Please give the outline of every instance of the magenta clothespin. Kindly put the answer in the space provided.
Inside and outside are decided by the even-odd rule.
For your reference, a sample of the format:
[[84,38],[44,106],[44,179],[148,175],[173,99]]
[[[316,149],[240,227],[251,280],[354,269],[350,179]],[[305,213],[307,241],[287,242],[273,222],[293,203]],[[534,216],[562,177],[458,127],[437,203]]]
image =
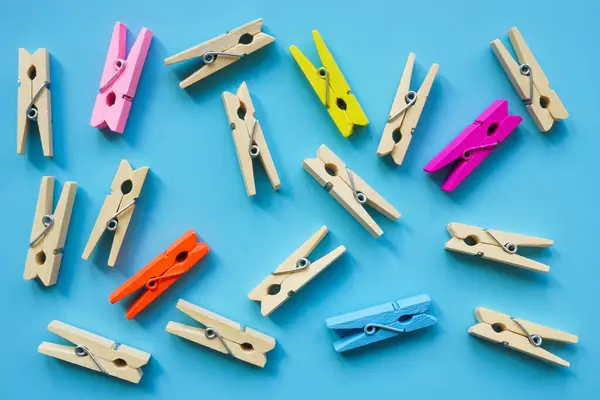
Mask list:
[[508,102],[504,100],[496,100],[471,124],[454,139],[424,167],[424,171],[432,173],[446,166],[456,160],[456,164],[443,184],[442,189],[447,192],[452,192],[493,150],[499,144],[522,122],[522,116],[508,115]]
[[152,32],[145,28],[139,34],[126,60],[126,38],[127,30],[124,24],[117,22],[114,28],[100,84],[100,88],[96,100],[90,124],[96,128],[108,128],[114,132],[123,133],[131,107],[152,38]]

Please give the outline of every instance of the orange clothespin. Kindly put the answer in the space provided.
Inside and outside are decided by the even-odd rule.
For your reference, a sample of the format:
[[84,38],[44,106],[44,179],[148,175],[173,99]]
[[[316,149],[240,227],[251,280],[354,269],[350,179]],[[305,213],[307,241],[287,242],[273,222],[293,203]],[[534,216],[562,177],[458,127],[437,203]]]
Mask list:
[[127,319],[132,319],[165,291],[210,251],[207,244],[203,242],[197,242],[197,235],[193,230],[189,230],[164,252],[159,255],[109,295],[111,305],[128,296],[139,289],[146,288],[141,296],[134,301],[128,309],[126,315]]

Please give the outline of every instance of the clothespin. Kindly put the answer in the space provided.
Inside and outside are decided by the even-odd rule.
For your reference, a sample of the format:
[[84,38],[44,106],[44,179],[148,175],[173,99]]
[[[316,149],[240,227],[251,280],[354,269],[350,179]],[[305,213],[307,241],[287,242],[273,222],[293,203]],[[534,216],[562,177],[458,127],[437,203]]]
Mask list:
[[107,196],[83,253],[82,258],[87,260],[95,248],[103,233],[107,230],[114,233],[114,236],[108,261],[109,266],[114,267],[115,263],[126,233],[135,208],[136,203],[142,189],[149,168],[145,166],[134,171],[127,160],[122,160],[120,164],[111,186],[111,193]]
[[77,187],[77,182],[65,182],[56,208],[53,214],[54,177],[44,176],[41,183],[26,261],[24,275],[25,281],[37,278],[46,286],[50,286],[56,283],[61,265],[63,248],[65,243],[69,225]]
[[48,330],[74,344],[76,346],[68,346],[45,342],[41,343],[38,348],[38,352],[67,362],[137,384],[141,380],[143,373],[141,368],[149,362],[151,354],[136,349],[123,344],[119,345],[114,341],[55,320],[48,325]]
[[279,191],[280,185],[280,181],[273,161],[259,122],[255,116],[255,110],[246,84],[244,81],[239,88],[236,94],[228,92],[223,92],[222,98],[229,123],[232,130],[234,142],[242,175],[248,196],[252,196],[256,194],[253,165],[252,160],[255,158],[259,158],[274,189]]
[[457,223],[449,223],[447,229],[452,237],[445,245],[445,249],[448,250],[470,255],[475,255],[487,259],[534,271],[546,273],[550,270],[549,266],[527,258],[517,254],[519,247],[549,247],[553,245],[553,240],[534,237],[494,230],[490,230],[474,226]]
[[303,161],[303,168],[322,186],[373,236],[377,238],[382,235],[383,231],[365,209],[364,204],[368,205],[384,215],[391,220],[397,220],[401,216],[399,212],[354,172],[349,169],[344,162],[340,159],[329,149],[325,145],[321,145],[317,151],[317,158],[308,158]]
[[313,29],[312,34],[317,50],[323,66],[317,69],[305,55],[295,46],[290,46],[291,53],[321,101],[326,107],[331,117],[341,133],[345,137],[349,137],[352,133],[353,129],[355,125],[366,126],[369,121],[354,94],[351,93],[351,90],[342,73],[318,31]]
[[18,95],[17,136],[17,153],[23,155],[25,151],[28,134],[31,122],[37,122],[44,156],[53,157],[52,122],[50,88],[50,55],[46,48],[39,49],[32,54],[23,48],[19,48],[19,59],[18,80],[19,84]]
[[198,263],[209,251],[208,244],[201,242],[197,242],[197,235],[193,230],[189,230],[169,247],[165,252],[161,253],[129,279],[110,294],[109,301],[113,304],[130,295],[137,290],[144,288],[144,292],[131,304],[126,313],[127,319],[132,319],[163,293],[183,275]]
[[326,326],[343,336],[334,342],[334,348],[339,353],[361,347],[433,325],[437,323],[436,318],[426,313],[432,304],[429,295],[424,294],[350,313],[326,319]]
[[417,93],[410,89],[410,85],[415,59],[415,54],[411,52],[409,56],[389,115],[376,153],[380,157],[392,154],[392,158],[397,165],[401,165],[424,107],[436,75],[439,68],[439,64],[433,64],[423,82]]
[[165,59],[165,64],[170,65],[194,58],[201,58],[203,64],[199,69],[179,83],[179,87],[185,88],[224,68],[229,65],[275,41],[274,37],[261,32],[263,24],[262,17],[217,37],[169,57]]
[[517,28],[513,27],[508,32],[510,40],[519,60],[519,65],[499,39],[492,41],[491,46],[495,54],[520,97],[525,104],[538,129],[543,132],[547,132],[552,128],[554,121],[567,119],[569,114],[544,73]]
[[565,367],[569,367],[570,363],[542,348],[543,341],[547,340],[565,343],[577,343],[579,338],[575,335],[550,328],[524,320],[515,318],[483,307],[479,307],[475,309],[475,316],[478,322],[477,324],[469,328],[469,333],[477,337],[496,343],[501,343],[506,347],[548,362]]
[[441,189],[447,192],[451,192],[512,132],[522,121],[522,117],[508,114],[508,102],[504,100],[496,100],[471,124],[454,139],[424,167],[424,171],[432,173],[446,166],[452,162],[456,162],[452,170],[443,184]]
[[127,30],[126,26],[118,21],[114,28],[100,83],[99,92],[97,96],[90,123],[92,127],[103,129],[107,127],[114,132],[120,133],[124,131],[146,58],[152,39],[152,32],[143,27],[126,59],[127,50],[126,43]]
[[166,327],[166,331],[214,350],[259,367],[264,367],[267,361],[265,353],[273,349],[276,343],[274,338],[225,318],[181,299],[177,303],[178,309],[203,325],[204,329],[170,321]]
[[261,314],[266,317],[285,302],[294,293],[298,291],[341,256],[345,252],[345,248],[342,244],[321,258],[315,261],[310,261],[308,257],[322,240],[328,232],[328,227],[323,226],[312,236],[283,263],[254,289],[249,294],[248,299],[261,302]]

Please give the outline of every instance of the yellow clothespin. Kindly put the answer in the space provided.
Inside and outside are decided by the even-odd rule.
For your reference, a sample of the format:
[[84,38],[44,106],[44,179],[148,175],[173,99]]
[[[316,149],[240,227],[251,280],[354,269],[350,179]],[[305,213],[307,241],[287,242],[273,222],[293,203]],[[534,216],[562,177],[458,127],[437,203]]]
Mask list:
[[494,230],[489,230],[474,226],[456,223],[450,223],[447,228],[452,237],[445,245],[445,249],[470,255],[474,255],[491,260],[534,271],[546,273],[550,270],[549,266],[517,254],[519,247],[549,247],[553,245],[552,240]]
[[106,198],[85,248],[82,257],[86,261],[96,246],[102,235],[106,230],[114,232],[114,236],[108,260],[108,265],[114,267],[119,252],[129,225],[136,203],[141,191],[149,169],[148,167],[143,167],[134,171],[130,164],[127,160],[122,160],[120,164],[111,186],[111,192]]
[[18,81],[19,79],[18,100],[17,133],[17,154],[24,154],[31,121],[37,122],[44,156],[53,157],[52,124],[50,86],[50,57],[48,51],[42,47],[32,54],[23,48],[19,48],[19,54]]
[[516,62],[499,39],[492,41],[491,46],[502,66],[520,97],[524,102],[538,129],[543,132],[549,131],[556,120],[566,120],[569,114],[548,80],[517,28],[513,27],[509,31],[509,38],[516,53],[520,64]]
[[41,183],[26,261],[24,275],[24,280],[30,280],[37,277],[46,286],[54,285],[57,281],[62,259],[62,253],[66,239],[77,187],[77,182],[65,182],[56,208],[53,214],[54,177],[44,176]]
[[248,196],[254,196],[256,193],[253,165],[252,160],[255,158],[259,158],[274,189],[279,191],[280,185],[280,181],[260,124],[255,115],[255,110],[246,84],[244,81],[239,88],[236,94],[228,92],[223,92],[222,97],[228,120],[231,127],[235,146],[242,175]]
[[346,81],[328,48],[317,30],[313,30],[312,33],[319,56],[323,65],[323,67],[317,69],[299,49],[295,46],[290,46],[291,53],[321,101],[326,107],[331,117],[344,137],[351,136],[355,124],[363,126],[369,123],[368,119]]
[[327,226],[323,226],[310,238],[283,263],[254,289],[249,294],[248,299],[261,302],[261,315],[267,316],[282,304],[289,299],[292,294],[298,291],[341,256],[346,250],[342,244],[318,260],[311,261],[307,258],[323,239],[328,232]]
[[384,215],[391,220],[397,220],[401,216],[399,212],[354,172],[349,169],[344,162],[340,159],[329,149],[325,145],[321,145],[317,151],[317,158],[308,158],[303,161],[303,168],[340,203],[372,236],[377,237],[382,235],[383,231],[365,209],[364,204],[368,205]]
[[401,165],[406,153],[414,131],[417,125],[432,86],[436,75],[439,68],[439,64],[433,64],[423,82],[417,92],[410,90],[410,85],[415,59],[415,54],[411,52],[409,56],[387,121],[377,150],[377,155],[381,157],[391,154],[394,161],[397,165]]
[[48,330],[74,344],[76,346],[68,346],[45,342],[41,343],[38,348],[38,352],[64,361],[134,383],[139,383],[143,374],[141,367],[149,362],[151,354],[139,350],[122,344],[118,345],[114,341],[55,320],[48,325]]
[[550,328],[524,320],[513,318],[505,314],[481,307],[475,308],[475,315],[478,322],[477,324],[469,328],[469,333],[477,337],[496,343],[502,343],[506,347],[534,357],[560,366],[569,367],[570,363],[542,348],[543,341],[547,340],[565,343],[577,343],[579,338],[575,335]]
[[265,353],[273,349],[276,343],[274,338],[225,318],[181,299],[177,303],[178,309],[203,325],[204,328],[195,327],[171,321],[167,324],[166,331],[214,350],[228,355],[259,367],[264,367],[267,361]]

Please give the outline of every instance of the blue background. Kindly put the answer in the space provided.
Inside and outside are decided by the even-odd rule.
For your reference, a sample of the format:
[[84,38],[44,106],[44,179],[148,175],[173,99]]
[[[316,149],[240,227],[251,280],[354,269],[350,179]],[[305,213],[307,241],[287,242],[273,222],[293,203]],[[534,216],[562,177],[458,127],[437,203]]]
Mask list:
[[[590,178],[600,146],[597,65],[600,3],[545,1],[371,1],[362,5],[307,0],[302,2],[256,1],[93,2],[32,0],[26,3],[5,1],[0,16],[0,119],[3,129],[0,144],[3,273],[0,285],[2,307],[0,397],[7,398],[229,398],[434,398],[593,399],[599,389],[598,290],[597,245],[599,215],[597,186]],[[143,26],[155,33],[124,135],[105,134],[88,126],[114,22],[127,24],[129,48]],[[431,294],[439,325],[342,356],[333,351],[334,334],[325,328],[325,318],[421,293]],[[518,129],[450,196],[439,190],[440,182],[422,171],[424,165],[494,100],[507,98],[511,112],[525,117]],[[64,181],[75,180],[79,185],[58,284],[50,288],[21,279],[40,181],[43,174],[57,177],[56,199]],[[36,347],[43,341],[62,341],[45,328],[55,318],[153,354],[138,386],[39,355]],[[109,305],[108,294],[191,227],[212,247],[209,255],[133,322],[125,319],[126,304]],[[517,25],[569,111],[570,117],[547,134],[538,132],[488,44],[497,37],[508,43],[507,31]],[[404,214],[397,222],[375,217],[386,233],[376,241],[300,167],[323,142]],[[164,332],[168,320],[194,323],[174,308],[179,297],[277,338],[264,371]],[[580,335],[580,344],[549,348],[572,363],[570,370],[557,368],[469,336],[466,329],[475,323],[472,309],[481,305]],[[33,51],[44,46],[50,50],[55,157],[44,159],[37,134],[30,136],[25,157],[15,154],[18,47]],[[310,30],[319,29],[372,123],[349,139],[342,138],[287,49],[293,43],[318,64]],[[263,171],[258,174],[257,197],[246,197],[220,93],[233,91],[246,80],[282,181],[280,193],[273,192]],[[447,224],[454,221],[555,239],[552,249],[526,253],[552,266],[547,276],[444,251]],[[276,42],[184,91],[176,85],[187,69],[164,66],[164,58],[259,17],[265,18],[264,31],[276,37]],[[268,318],[260,316],[259,304],[248,300],[247,293],[324,223],[332,231],[313,255],[317,257],[344,243],[348,253]],[[115,269],[107,267],[107,243],[84,262],[80,256],[122,157],[135,167],[151,167]],[[412,89],[418,87],[432,62],[441,66],[404,165],[398,168],[374,155],[409,52],[417,53]]]

